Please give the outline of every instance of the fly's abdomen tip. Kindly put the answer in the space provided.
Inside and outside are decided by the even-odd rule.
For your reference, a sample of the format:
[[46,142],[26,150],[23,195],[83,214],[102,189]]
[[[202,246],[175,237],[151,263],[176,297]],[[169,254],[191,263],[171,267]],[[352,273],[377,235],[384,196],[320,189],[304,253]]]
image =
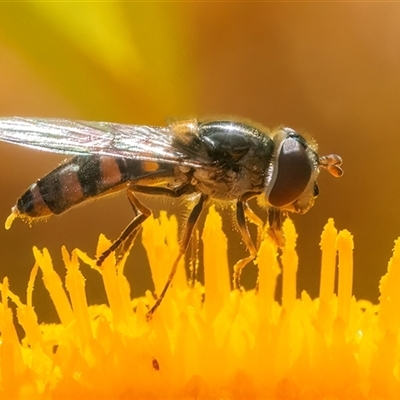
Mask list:
[[14,206],[11,213],[7,218],[5,222],[5,229],[8,230],[10,229],[13,222],[18,216],[18,211],[16,207]]

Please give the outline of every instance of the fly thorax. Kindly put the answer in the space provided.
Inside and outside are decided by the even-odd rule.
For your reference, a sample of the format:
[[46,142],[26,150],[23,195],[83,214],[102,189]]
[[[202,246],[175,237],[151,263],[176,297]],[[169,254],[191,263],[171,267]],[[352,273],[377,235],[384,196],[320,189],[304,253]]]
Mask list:
[[226,201],[237,199],[238,196],[237,191],[237,173],[231,170],[226,170],[216,167],[209,167],[207,168],[196,168],[193,173],[192,185],[196,187],[197,190],[215,199]]

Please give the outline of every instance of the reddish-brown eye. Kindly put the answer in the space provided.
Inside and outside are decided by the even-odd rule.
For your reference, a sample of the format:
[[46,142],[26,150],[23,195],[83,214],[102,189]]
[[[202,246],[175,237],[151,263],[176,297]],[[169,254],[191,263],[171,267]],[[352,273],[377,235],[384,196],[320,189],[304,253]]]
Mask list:
[[312,172],[312,166],[304,144],[299,141],[296,137],[288,136],[283,142],[277,155],[274,174],[275,178],[272,188],[269,194],[268,200],[271,205],[278,208],[292,203],[297,200],[306,188],[310,180]]

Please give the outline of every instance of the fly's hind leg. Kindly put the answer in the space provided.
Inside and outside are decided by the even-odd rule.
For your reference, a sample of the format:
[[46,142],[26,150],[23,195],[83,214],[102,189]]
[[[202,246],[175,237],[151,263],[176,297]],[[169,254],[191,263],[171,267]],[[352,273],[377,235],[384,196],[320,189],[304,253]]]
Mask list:
[[117,253],[117,263],[121,260],[128,250],[129,251],[140,229],[143,222],[151,215],[151,211],[139,201],[134,194],[135,192],[153,195],[160,195],[170,197],[179,197],[183,194],[190,194],[193,190],[191,186],[183,185],[175,189],[171,189],[163,187],[155,187],[130,184],[127,189],[127,195],[135,215],[134,219],[130,223],[124,230],[114,243],[105,251],[99,256],[96,262],[97,266],[101,266],[104,261],[111,253],[120,249],[119,255]]
[[180,260],[185,254],[189,244],[192,234],[194,228],[203,208],[204,204],[208,197],[202,193],[198,202],[192,210],[187,221],[182,240],[180,246],[179,253],[174,262],[171,269],[166,282],[162,291],[155,303],[152,307],[148,312],[146,317],[148,321],[151,319],[154,313],[160,305],[172,281],[177,270],[178,265]]
[[138,228],[132,231],[128,236],[115,251],[116,262],[117,266],[122,260],[127,253],[129,253],[140,230],[140,226]]
[[[174,262],[171,269],[166,282],[162,290],[155,303],[148,312],[146,316],[147,320],[150,321],[154,313],[160,305],[168,289],[171,284],[177,269],[180,260],[185,254],[189,244],[194,228],[203,208],[204,204],[208,197],[202,193],[198,202],[192,210],[187,221],[182,240],[180,246],[179,253]],[[194,189],[192,185],[183,185],[173,189],[164,187],[152,186],[131,185],[131,189],[135,192],[138,192],[150,195],[163,196],[175,198],[194,193]]]
[[126,252],[130,249],[140,229],[143,222],[151,215],[151,211],[138,200],[135,196],[133,192],[131,187],[128,187],[127,192],[128,200],[129,200],[135,214],[134,218],[115,241],[114,241],[112,245],[99,256],[96,261],[97,266],[101,266],[105,259],[113,252],[119,249],[122,251],[117,255],[117,261],[121,260]]

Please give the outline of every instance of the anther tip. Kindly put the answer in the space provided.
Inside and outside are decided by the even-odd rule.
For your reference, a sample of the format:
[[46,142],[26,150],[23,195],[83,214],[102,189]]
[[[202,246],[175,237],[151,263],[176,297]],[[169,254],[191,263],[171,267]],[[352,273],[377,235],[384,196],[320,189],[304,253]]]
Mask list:
[[16,211],[15,207],[13,208],[11,213],[7,218],[5,222],[5,229],[8,230],[11,228],[13,221],[17,218],[18,214],[17,209]]

